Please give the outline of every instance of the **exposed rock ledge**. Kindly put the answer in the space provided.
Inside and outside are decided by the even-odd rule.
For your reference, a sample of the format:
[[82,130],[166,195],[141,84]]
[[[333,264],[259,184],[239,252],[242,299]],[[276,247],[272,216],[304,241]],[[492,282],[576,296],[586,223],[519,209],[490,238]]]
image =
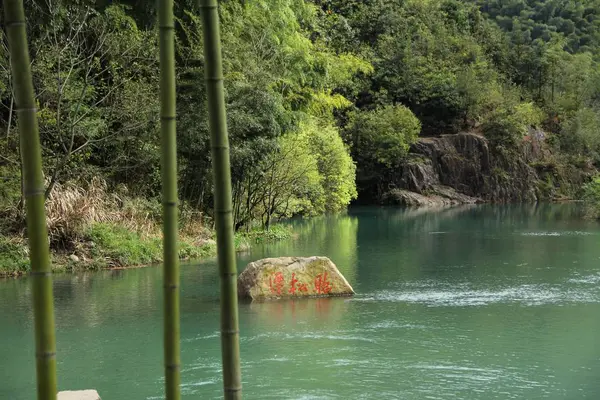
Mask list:
[[382,197],[383,203],[411,206],[441,206],[476,203],[489,201],[498,202],[535,202],[538,198],[536,188],[539,180],[535,170],[529,164],[530,160],[525,148],[521,149],[523,155],[512,155],[492,150],[485,138],[475,133],[462,133],[437,137],[420,138],[410,149],[408,160],[404,163],[393,178],[389,189]]
[[439,186],[432,186],[426,195],[401,189],[393,189],[386,194],[385,203],[393,205],[400,205],[412,207],[431,207],[435,208],[439,207],[452,206],[462,204],[474,204],[484,202],[479,198],[472,197],[459,193],[451,187],[437,185]]
[[256,300],[274,299],[296,297],[315,297],[353,295],[353,289],[331,260],[326,257],[314,257],[292,257],[270,258],[264,259],[250,263],[238,277],[238,297],[243,298],[248,298]]

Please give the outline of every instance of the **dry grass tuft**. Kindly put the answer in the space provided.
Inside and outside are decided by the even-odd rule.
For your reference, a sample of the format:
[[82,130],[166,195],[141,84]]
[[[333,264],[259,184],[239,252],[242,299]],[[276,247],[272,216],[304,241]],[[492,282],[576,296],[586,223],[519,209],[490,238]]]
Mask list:
[[86,228],[96,223],[114,223],[146,236],[156,234],[158,228],[156,219],[148,209],[148,202],[121,199],[116,195],[109,192],[106,182],[99,178],[94,178],[84,187],[72,182],[55,185],[46,203],[47,221],[50,239],[51,243],[65,245],[69,242],[76,241],[82,237]]
[[106,222],[110,219],[109,210],[114,209],[115,200],[107,194],[107,185],[102,179],[94,178],[85,189],[73,183],[56,184],[53,189],[46,203],[47,223],[51,242],[55,243],[80,237],[85,227],[97,222]]
[[202,211],[194,211],[182,204],[181,209],[181,215],[179,225],[180,232],[183,236],[190,237],[194,237],[198,239],[202,239],[211,238],[213,235],[213,231],[211,231],[209,222]]

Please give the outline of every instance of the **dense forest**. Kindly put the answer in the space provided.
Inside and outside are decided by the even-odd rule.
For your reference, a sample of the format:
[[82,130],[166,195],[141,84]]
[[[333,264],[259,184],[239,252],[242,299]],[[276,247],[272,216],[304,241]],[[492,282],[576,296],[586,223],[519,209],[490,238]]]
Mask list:
[[[267,229],[274,219],[296,215],[312,215],[343,210],[352,202],[388,203],[392,192],[406,189],[427,195],[430,188],[407,183],[407,175],[414,181],[427,180],[430,169],[436,169],[442,185],[475,198],[491,201],[538,200],[577,196],[600,164],[600,0],[547,0],[225,0],[220,7],[236,230],[247,231],[257,225]],[[157,24],[154,3],[144,1],[26,0],[29,39],[42,143],[52,244],[58,247],[74,247],[72,237],[99,239],[112,223],[139,230],[148,221],[160,222],[160,200]],[[178,153],[182,221],[211,221],[212,183],[201,24],[194,1],[183,1],[176,4],[177,111]],[[6,39],[3,35],[0,53],[0,195],[1,235],[8,237],[23,231],[19,146]],[[434,156],[422,149],[437,139]],[[415,174],[414,164],[430,166]],[[101,224],[100,232],[88,230],[93,224]]]

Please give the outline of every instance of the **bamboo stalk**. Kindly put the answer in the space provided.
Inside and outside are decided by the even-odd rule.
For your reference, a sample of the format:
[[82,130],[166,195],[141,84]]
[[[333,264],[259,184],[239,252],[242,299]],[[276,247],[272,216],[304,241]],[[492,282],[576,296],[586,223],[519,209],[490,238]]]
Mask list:
[[179,285],[180,281],[178,252],[177,177],[176,128],[176,104],[174,34],[173,0],[159,0],[158,18],[159,22],[160,74],[160,89],[161,151],[163,203],[163,259],[164,293],[164,359],[166,400],[180,400],[180,332],[179,309]]
[[20,136],[20,148],[22,160],[22,172],[26,202],[27,230],[30,252],[32,291],[34,314],[34,323],[36,350],[37,396],[38,400],[56,400],[57,393],[56,372],[56,354],[52,279],[45,211],[44,184],[38,126],[27,41],[24,9],[22,0],[4,0],[5,24],[10,50],[10,59],[15,92],[16,111]]
[[205,66],[205,76],[208,98],[209,124],[211,132],[211,148],[215,186],[215,219],[217,235],[217,247],[220,278],[221,304],[221,336],[224,394],[224,399],[242,399],[242,393],[240,359],[237,287],[237,270],[235,257],[232,210],[230,161],[223,84],[221,45],[220,40],[218,6],[217,0],[201,0],[200,4],[203,23]]

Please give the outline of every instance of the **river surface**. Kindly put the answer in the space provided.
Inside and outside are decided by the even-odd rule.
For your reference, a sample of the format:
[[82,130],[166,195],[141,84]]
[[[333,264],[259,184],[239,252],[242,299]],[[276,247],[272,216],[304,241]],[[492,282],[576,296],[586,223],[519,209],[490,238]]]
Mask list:
[[[571,205],[483,206],[433,211],[357,208],[345,215],[294,222],[298,237],[290,241],[255,246],[251,252],[239,256],[240,270],[250,261],[267,256],[322,255],[330,257],[358,292],[354,298],[317,299],[240,305],[241,343],[244,392],[245,399],[600,399],[600,224],[579,219],[577,208]],[[59,389],[95,388],[105,400],[163,399],[162,356],[162,294],[161,269],[152,268],[55,276]],[[181,331],[182,347],[182,393],[184,399],[218,399],[221,395],[221,371],[218,326],[219,306],[215,260],[182,265]],[[0,399],[34,399],[35,377],[30,289],[28,279],[0,281]]]

